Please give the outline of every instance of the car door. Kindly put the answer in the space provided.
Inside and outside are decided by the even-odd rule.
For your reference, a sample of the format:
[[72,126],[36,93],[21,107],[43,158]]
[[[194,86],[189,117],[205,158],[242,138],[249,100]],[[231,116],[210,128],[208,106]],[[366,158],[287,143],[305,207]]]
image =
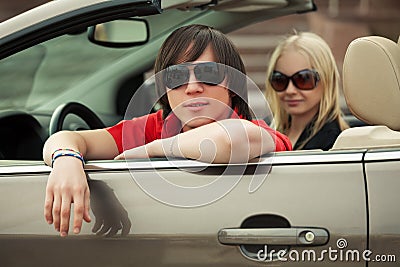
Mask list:
[[356,259],[357,254],[367,249],[367,218],[365,186],[361,161],[363,151],[346,152],[294,152],[278,153],[273,157],[264,157],[261,161],[242,165],[210,165],[188,160],[167,159],[124,161],[91,161],[86,165],[91,192],[92,222],[84,225],[82,232],[78,235],[71,234],[66,238],[61,238],[51,225],[47,225],[43,217],[43,207],[46,182],[50,168],[42,165],[8,165],[0,168],[0,194],[3,200],[0,206],[2,217],[0,224],[0,257],[5,266],[173,266],[259,266],[263,265],[280,266],[294,265],[299,266],[365,266],[365,262]]
[[400,184],[399,174],[400,172],[400,153],[399,149],[375,149],[368,152],[365,157],[365,166],[368,192],[369,214],[369,253],[368,258],[370,261],[369,266],[397,266],[396,261],[400,257],[399,250],[399,243],[400,227],[399,229],[400,218],[398,205],[400,198],[398,191]]

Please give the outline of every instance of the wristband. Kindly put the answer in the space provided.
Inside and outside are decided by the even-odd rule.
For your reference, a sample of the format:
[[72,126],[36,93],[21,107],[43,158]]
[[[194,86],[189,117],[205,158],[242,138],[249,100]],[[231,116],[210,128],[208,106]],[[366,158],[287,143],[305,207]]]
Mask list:
[[56,154],[56,152],[62,151],[66,151],[78,154],[79,155],[83,158],[83,156],[80,152],[73,149],[67,148],[59,148],[61,149],[57,149],[52,153],[51,158],[52,159],[53,159],[55,154]]
[[53,153],[52,158],[51,166],[52,168],[56,159],[63,156],[67,156],[74,157],[80,160],[81,160],[83,168],[85,163],[85,162],[83,157],[81,153],[75,151],[72,151],[68,152],[62,152],[55,154],[57,152]]

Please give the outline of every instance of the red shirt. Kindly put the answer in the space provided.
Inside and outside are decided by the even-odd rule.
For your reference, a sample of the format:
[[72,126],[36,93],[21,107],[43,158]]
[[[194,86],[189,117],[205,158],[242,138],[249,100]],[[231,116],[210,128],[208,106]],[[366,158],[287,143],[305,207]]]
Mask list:
[[[157,111],[157,112],[130,120],[124,120],[113,126],[105,129],[113,136],[118,148],[119,153],[132,148],[144,145],[155,140],[174,136],[180,133],[181,127],[181,122],[173,113],[164,120],[162,117],[162,110]],[[261,120],[252,120],[253,123],[267,130],[275,140],[276,151],[281,151],[292,150],[291,144],[288,138],[279,132],[274,130],[267,125],[265,121]],[[230,118],[238,118],[238,116],[233,113]]]

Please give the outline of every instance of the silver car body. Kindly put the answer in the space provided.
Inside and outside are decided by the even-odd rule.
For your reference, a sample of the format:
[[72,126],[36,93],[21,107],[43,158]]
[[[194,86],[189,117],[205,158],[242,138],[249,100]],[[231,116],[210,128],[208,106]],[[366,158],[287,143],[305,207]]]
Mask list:
[[[230,266],[382,266],[375,256],[384,256],[388,259],[384,266],[397,266],[395,259],[399,260],[400,230],[399,195],[400,148],[343,147],[329,151],[302,151],[282,152],[266,155],[247,164],[209,164],[181,159],[164,159],[117,161],[109,160],[88,162],[85,167],[91,188],[92,222],[85,224],[81,233],[63,238],[44,220],[43,211],[46,184],[51,168],[45,165],[35,152],[31,158],[23,158],[24,153],[35,147],[28,142],[26,146],[15,148],[20,152],[0,160],[0,258],[1,266]],[[151,68],[159,47],[170,31],[181,25],[196,23],[207,24],[228,32],[255,22],[297,12],[307,12],[315,9],[311,0],[281,0],[247,1],[221,0],[214,6],[206,6],[211,1],[160,1],[143,1],[57,0],[36,8],[0,24],[0,68],[34,46],[43,44],[61,44],[68,27],[88,26],[132,15],[137,5],[149,5],[151,14],[140,16],[149,21],[151,36],[147,44],[127,50],[108,66],[106,61],[100,68],[61,93],[43,101],[28,99],[21,110],[3,110],[1,120],[6,121],[0,127],[5,130],[13,121],[6,120],[10,114],[19,120],[28,113],[31,117],[29,127],[39,127],[35,132],[43,142],[46,138],[52,112],[60,105],[68,101],[80,101],[95,111],[108,126],[122,118],[110,111],[116,109],[109,100],[115,96],[115,86],[130,72],[141,74]],[[50,63],[51,45],[33,75],[39,75]],[[71,118],[65,121],[68,129],[83,128],[81,119]],[[222,181],[221,190],[212,195],[202,189],[212,188],[215,181]],[[47,93],[40,88],[35,88],[30,94]],[[32,81],[32,86],[45,85],[44,81]],[[61,66],[58,71],[70,71],[69,67]],[[101,234],[93,233],[93,227],[100,229]],[[77,66],[84,62],[73,61]],[[371,262],[362,257],[367,255]]]

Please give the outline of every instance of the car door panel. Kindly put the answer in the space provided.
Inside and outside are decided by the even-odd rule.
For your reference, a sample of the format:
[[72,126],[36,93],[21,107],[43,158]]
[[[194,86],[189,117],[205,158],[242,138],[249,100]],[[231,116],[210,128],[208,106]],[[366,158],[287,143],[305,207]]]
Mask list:
[[[348,244],[347,249],[365,250],[366,246],[366,217],[364,187],[361,160],[361,153],[346,155],[327,153],[317,156],[301,156],[302,162],[295,153],[293,155],[275,156],[271,167],[260,171],[259,175],[266,175],[266,179],[255,192],[249,193],[249,186],[255,172],[242,167],[225,174],[228,178],[236,179],[244,173],[238,183],[221,198],[197,207],[185,207],[169,204],[161,199],[155,199],[150,192],[144,192],[135,177],[141,177],[147,180],[163,178],[181,186],[202,186],[216,180],[227,166],[216,166],[198,171],[201,164],[161,161],[159,166],[144,167],[137,163],[130,163],[130,173],[122,162],[95,162],[86,166],[91,190],[92,222],[84,225],[81,234],[60,238],[52,226],[47,225],[43,217],[43,208],[45,189],[48,172],[43,172],[45,166],[36,168],[37,173],[15,178],[4,175],[0,180],[0,191],[11,203],[20,203],[20,209],[10,209],[8,204],[2,202],[0,212],[4,215],[0,229],[1,258],[7,259],[8,266],[20,266],[34,264],[53,266],[57,261],[59,266],[69,258],[83,251],[76,266],[87,264],[125,266],[136,264],[156,266],[179,266],[196,265],[219,266],[223,265],[240,266],[258,266],[262,264],[307,266],[320,265],[322,259],[324,265],[334,265],[339,262],[329,259],[327,252],[329,248],[338,250],[337,239],[344,238]],[[329,233],[329,242],[322,246],[291,246],[289,252],[293,257],[287,261],[261,262],[256,258],[251,259],[239,245],[227,245],[219,243],[218,234],[221,229],[239,228],[247,218],[260,215],[282,216],[289,222],[291,228],[323,228]],[[103,220],[108,233],[118,232],[110,237],[98,236],[91,232],[97,220]],[[363,263],[346,261],[346,266],[363,266]],[[26,257],[16,257],[21,252],[32,256],[29,262]]]
[[400,215],[399,210],[400,196],[398,192],[400,185],[400,154],[399,150],[391,149],[393,150],[377,150],[367,153],[365,158],[366,164],[366,173],[368,190],[369,210],[370,233],[369,248],[371,252],[369,266],[397,266],[396,259],[400,259],[400,254],[399,249],[395,250],[392,248],[399,248],[400,244],[399,240],[400,234]]

